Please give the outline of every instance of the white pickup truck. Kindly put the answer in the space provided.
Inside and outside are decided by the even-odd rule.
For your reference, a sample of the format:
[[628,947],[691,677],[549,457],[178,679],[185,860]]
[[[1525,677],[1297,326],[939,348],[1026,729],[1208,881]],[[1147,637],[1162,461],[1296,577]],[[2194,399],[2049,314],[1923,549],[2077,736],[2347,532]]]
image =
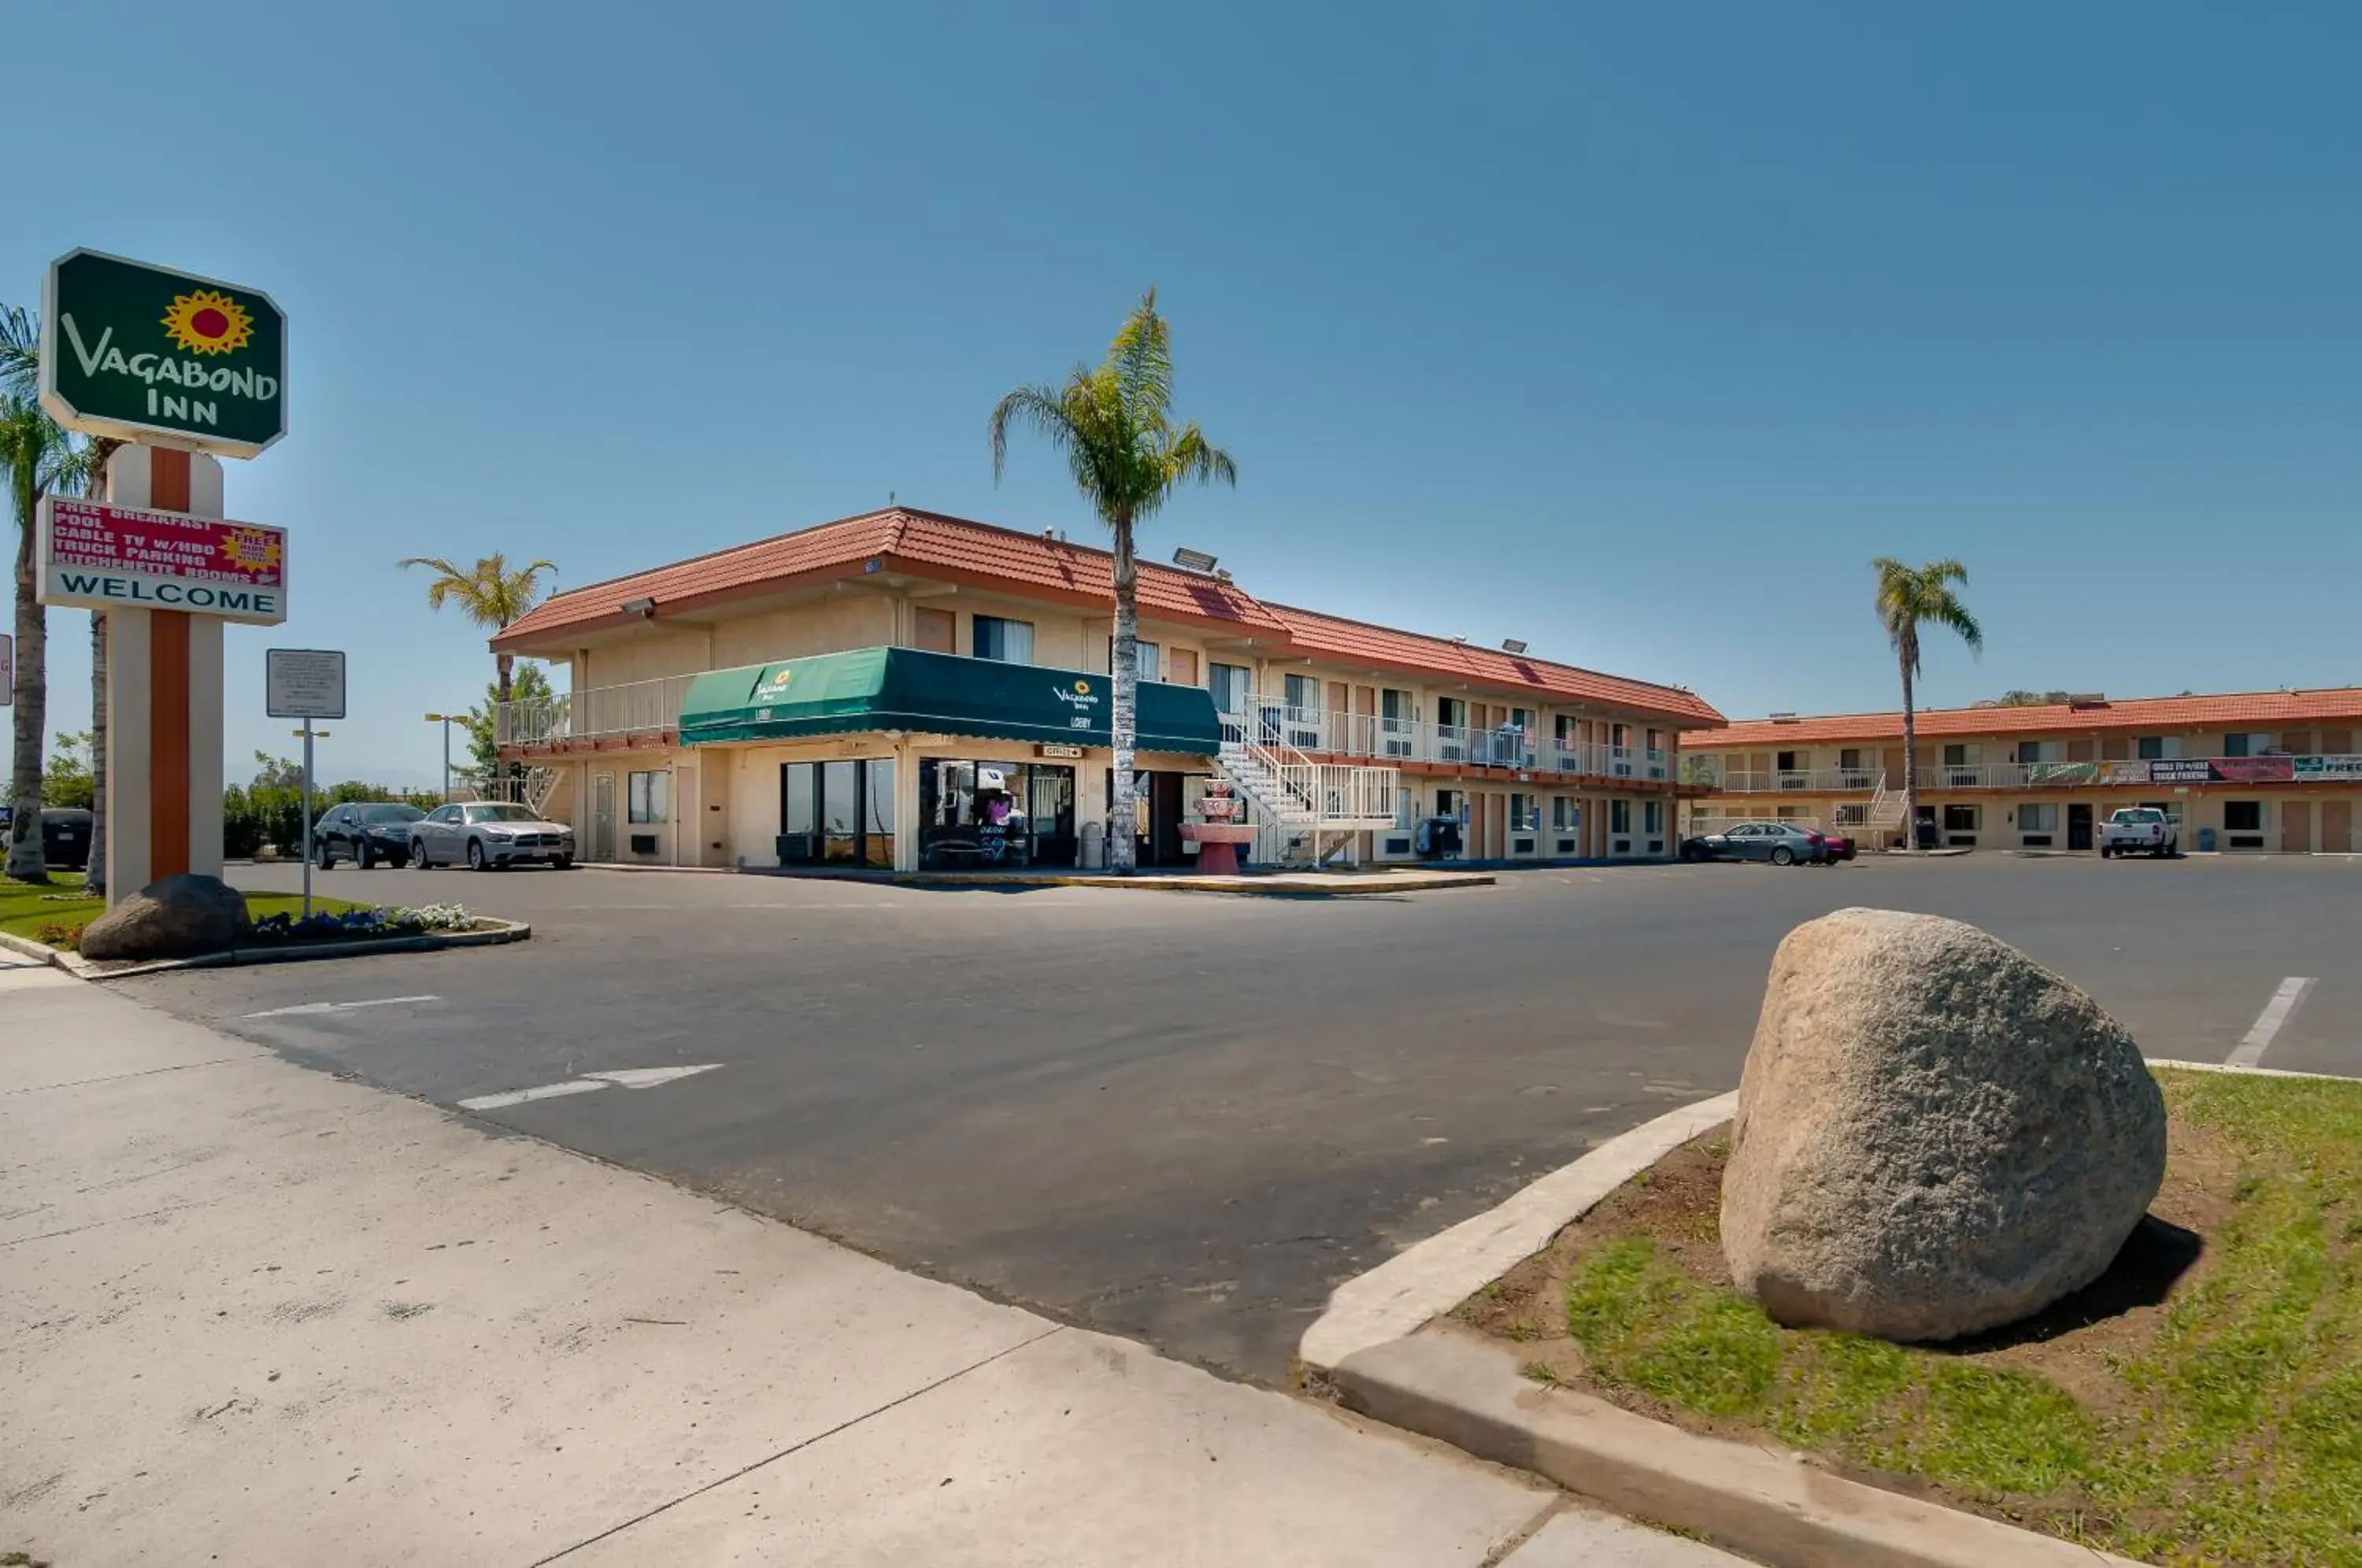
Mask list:
[[2179,820],[2154,807],[2117,809],[2099,829],[2099,853],[2103,858],[2139,852],[2157,856],[2173,856],[2178,850]]

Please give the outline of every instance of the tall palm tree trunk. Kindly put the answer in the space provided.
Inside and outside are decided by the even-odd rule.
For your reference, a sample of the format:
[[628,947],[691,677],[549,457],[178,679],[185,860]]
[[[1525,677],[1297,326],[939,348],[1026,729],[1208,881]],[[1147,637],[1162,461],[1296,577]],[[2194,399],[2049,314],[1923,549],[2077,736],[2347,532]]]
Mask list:
[[20,509],[20,526],[15,562],[15,656],[13,709],[12,821],[5,866],[6,875],[22,880],[46,880],[47,872],[41,831],[42,746],[46,725],[46,683],[45,611],[35,598],[33,523],[29,506]]
[[1127,514],[1112,521],[1113,584],[1115,602],[1110,723],[1114,784],[1109,828],[1108,867],[1120,875],[1136,868],[1134,758],[1136,739],[1137,653],[1137,582],[1132,519]]
[[1915,723],[1913,668],[1915,661],[1912,649],[1902,656],[1904,768],[1903,790],[1904,848],[1915,852],[1920,842],[1917,829]]
[[494,800],[507,801],[512,798],[510,788],[512,774],[511,765],[498,756],[497,744],[502,715],[513,699],[514,659],[513,655],[503,652],[496,654],[496,704],[491,716],[495,748],[491,778],[485,783]]
[[108,685],[110,655],[110,624],[105,612],[92,613],[92,698],[93,709],[91,766],[93,779],[93,825],[86,875],[88,889],[94,897],[105,895],[107,809]]

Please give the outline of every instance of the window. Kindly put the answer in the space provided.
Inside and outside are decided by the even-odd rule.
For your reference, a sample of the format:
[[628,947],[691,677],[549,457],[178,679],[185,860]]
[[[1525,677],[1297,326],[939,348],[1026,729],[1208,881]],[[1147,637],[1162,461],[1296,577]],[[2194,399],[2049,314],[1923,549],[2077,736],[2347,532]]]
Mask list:
[[[1161,649],[1159,645],[1152,641],[1136,638],[1134,644],[1136,656],[1138,679],[1142,680],[1158,680],[1163,679],[1161,672]],[[1114,668],[1114,640],[1111,636],[1109,640],[1109,669],[1111,674]]]
[[1664,749],[1665,734],[1661,730],[1652,728],[1646,731],[1646,748],[1652,751]]
[[1794,805],[1781,805],[1776,810],[1776,816],[1781,820],[1785,821],[1801,819],[1803,815],[1803,807]]
[[1513,708],[1510,714],[1509,724],[1521,734],[1529,736],[1535,730],[1535,716],[1532,710],[1525,708]]
[[1194,686],[1198,683],[1198,656],[1195,650],[1175,648],[1164,657],[1165,679],[1180,685]]
[[1465,700],[1447,697],[1438,699],[1438,723],[1451,728],[1464,727],[1466,722],[1467,703]]
[[1943,827],[1946,834],[1959,833],[1973,834],[1979,830],[1981,808],[1975,805],[1948,804],[1943,809]]
[[1410,692],[1396,689],[1383,689],[1380,693],[1380,730],[1383,737],[1382,751],[1387,756],[1408,756],[1413,750],[1410,735],[1413,710]]
[[1793,750],[1777,752],[1775,765],[1777,770],[1783,772],[1794,772],[1801,770],[1800,754]]
[[1530,832],[1540,830],[1539,796],[1526,793],[1512,793],[1509,797],[1509,830],[1513,832]]
[[921,650],[949,654],[955,653],[956,633],[956,615],[951,611],[922,606],[914,609],[913,645]]
[[1864,767],[1862,748],[1842,748],[1839,753],[1839,766],[1842,770],[1849,772],[1861,771]]
[[1288,674],[1284,677],[1284,701],[1288,709],[1299,713],[1318,712],[1320,709],[1320,691],[1318,678],[1301,674]]
[[1247,668],[1213,662],[1209,667],[1209,688],[1216,708],[1220,712],[1236,714],[1244,712],[1251,672]]
[[1972,766],[1969,745],[1958,744],[1945,745],[1943,749],[1943,765],[1947,767],[1960,767]]
[[1396,796],[1395,816],[1395,824],[1397,829],[1407,830],[1413,826],[1413,816],[1415,810],[1415,795],[1409,788],[1398,788],[1396,792]]
[[2224,802],[2224,826],[2226,832],[2261,832],[2263,828],[2263,802],[2257,801],[2231,801]]
[[1440,789],[1436,791],[1437,815],[1446,817],[1458,817],[1461,813],[1462,803],[1462,792],[1448,789]]
[[462,821],[462,809],[457,805],[446,805],[431,812],[426,820],[440,824],[455,824]]
[[635,824],[661,824],[668,822],[668,801],[669,772],[661,770],[630,772],[627,778],[627,822]]
[[2034,803],[2018,806],[2016,813],[2017,825],[2022,833],[2051,834],[2057,831],[2058,823],[2058,806],[2055,803]]
[[1644,833],[1654,834],[1663,833],[1664,810],[1663,801],[1651,800],[1644,802]]
[[973,616],[972,652],[976,657],[1026,665],[1032,661],[1032,624],[1029,623],[980,614]]
[[2272,748],[2272,736],[2268,734],[2227,734],[2224,738],[2222,755],[2227,757],[2245,757],[2268,754]]
[[2140,760],[2156,760],[2177,758],[2180,754],[2180,736],[2139,736],[2136,743],[2136,756]]
[[1610,745],[1622,749],[1629,745],[1630,726],[1621,723],[1610,724]]
[[1564,796],[1556,796],[1553,801],[1552,828],[1561,831],[1574,831],[1581,826],[1581,809],[1579,799]]
[[1630,833],[1630,801],[1617,799],[1609,801],[1610,820],[1609,826],[1611,834],[1623,834]]

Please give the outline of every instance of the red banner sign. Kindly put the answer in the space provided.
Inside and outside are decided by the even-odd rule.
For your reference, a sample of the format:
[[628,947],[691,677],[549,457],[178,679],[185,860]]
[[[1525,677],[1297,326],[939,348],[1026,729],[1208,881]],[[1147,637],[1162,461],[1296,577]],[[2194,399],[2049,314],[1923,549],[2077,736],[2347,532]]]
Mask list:
[[177,610],[264,625],[285,621],[287,547],[285,530],[247,523],[113,506],[61,497],[47,497],[40,503],[39,525],[39,597],[43,603],[104,610],[124,608]]

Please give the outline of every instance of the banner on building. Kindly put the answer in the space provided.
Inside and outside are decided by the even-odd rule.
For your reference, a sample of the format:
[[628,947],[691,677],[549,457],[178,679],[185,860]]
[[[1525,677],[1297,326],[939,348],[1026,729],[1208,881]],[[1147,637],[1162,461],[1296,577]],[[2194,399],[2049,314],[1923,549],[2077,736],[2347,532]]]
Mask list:
[[2109,761],[2102,765],[2099,781],[2104,785],[2144,785],[2152,781],[2152,762],[2147,759]]
[[2252,757],[2224,757],[2210,759],[2204,766],[2210,769],[2213,781],[2249,783],[2288,782],[2293,778],[2293,757],[2286,756]]
[[2292,776],[2297,782],[2320,781],[2324,782],[2362,780],[2362,756],[2339,755],[2292,757]]

